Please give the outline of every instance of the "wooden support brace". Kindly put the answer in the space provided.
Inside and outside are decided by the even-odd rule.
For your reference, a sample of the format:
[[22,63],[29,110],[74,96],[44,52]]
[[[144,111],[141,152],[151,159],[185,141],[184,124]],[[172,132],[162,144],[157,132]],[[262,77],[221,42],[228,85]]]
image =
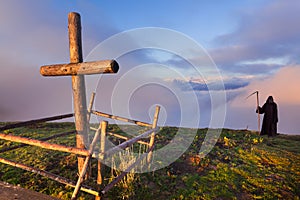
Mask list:
[[[156,107],[153,120],[152,127],[153,129],[157,128],[158,118],[160,110],[160,106],[156,106]],[[153,149],[152,146],[154,145],[154,141],[156,132],[153,132],[151,135],[151,137],[149,142],[149,146],[152,150]],[[152,155],[153,153],[151,150],[148,155],[147,161],[149,162],[147,163],[150,163],[152,159]]]
[[129,140],[124,142],[119,145],[112,148],[108,150],[104,153],[104,156],[109,156],[114,154],[130,146],[139,140],[141,140],[143,138],[147,137],[154,132],[156,132],[158,129],[158,127],[154,129],[151,129],[142,134],[135,137]]
[[[60,183],[62,183],[72,187],[75,187],[75,182],[71,180],[65,178],[49,172],[32,167],[13,161],[3,158],[0,157],[0,162],[4,164],[10,165],[14,167],[20,168],[27,171],[39,174],[40,175],[44,176]],[[93,191],[95,190],[87,186],[83,186],[82,188],[81,186],[81,190],[93,195],[98,196],[99,196],[99,192]]]
[[[124,140],[128,140],[131,138],[117,134],[111,132],[107,132],[107,135],[113,136]],[[146,142],[141,140],[136,142],[140,144],[141,144],[149,146],[147,145],[150,145]]]
[[[90,100],[87,112],[87,119],[88,123],[90,122],[91,112],[94,102],[95,96],[95,92],[92,92],[90,99]],[[91,162],[89,164],[89,172],[87,174],[87,178],[91,178],[90,177],[92,173],[92,169]],[[90,139],[88,135],[88,143],[90,143]],[[90,130],[90,127],[89,128]]]
[[118,116],[116,116],[109,114],[97,111],[94,111],[93,109],[92,113],[98,116],[99,116],[103,117],[117,120],[131,123],[141,126],[150,127],[152,127],[152,124],[151,124],[144,122],[139,121],[126,118]]
[[92,108],[94,103],[95,95],[96,95],[95,92],[92,92],[90,99],[90,100],[87,112],[88,112],[87,115],[87,120],[90,121],[90,119]]
[[[117,138],[119,138],[124,140],[128,140],[131,138],[122,135],[110,132],[107,132],[107,135],[113,136]],[[138,141],[136,142],[144,145],[148,145],[147,146],[150,144],[144,141]],[[97,129],[92,127],[89,129],[96,131]]]
[[92,142],[90,145],[88,152],[89,153],[85,160],[84,164],[81,171],[75,188],[73,192],[72,198],[71,198],[72,200],[76,199],[82,183],[83,183],[85,175],[87,171],[89,164],[89,162],[94,150],[94,148],[98,139],[102,128],[101,129],[102,122],[96,132]]

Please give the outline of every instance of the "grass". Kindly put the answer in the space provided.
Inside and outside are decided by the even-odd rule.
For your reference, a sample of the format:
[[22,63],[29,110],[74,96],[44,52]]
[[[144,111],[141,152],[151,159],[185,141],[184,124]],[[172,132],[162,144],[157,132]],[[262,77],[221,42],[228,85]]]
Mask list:
[[[253,132],[245,130],[237,130],[223,129],[221,134],[211,152],[205,157],[201,159],[198,154],[206,133],[207,129],[199,129],[192,143],[186,152],[172,164],[155,172],[140,174],[129,174],[126,178],[107,193],[104,199],[178,199],[295,199],[299,199],[300,193],[300,136],[290,135],[280,135],[271,138],[258,136]],[[74,180],[77,175],[76,157],[69,154],[32,147],[25,147],[4,153],[0,156],[13,160],[20,161],[31,166],[37,167]],[[2,181],[64,199],[70,199],[73,189],[35,174],[5,165],[0,163],[0,177]],[[46,137],[58,133],[75,129],[72,123],[43,123],[35,126],[13,129],[4,132],[34,138]],[[156,137],[156,149],[161,148],[172,140],[178,130],[176,127],[163,127]],[[121,134],[134,130],[140,132],[143,130],[130,126],[119,127],[115,125],[110,125],[108,130]],[[75,139],[74,134],[66,137],[51,140],[51,142],[69,145],[75,145]],[[104,185],[111,181],[114,176],[121,172],[113,171],[107,167],[105,173]],[[0,139],[0,149],[16,144]],[[94,199],[94,197],[81,191],[79,199]],[[97,181],[93,178],[86,184],[94,186]],[[193,129],[182,129],[188,135]],[[139,151],[140,147],[136,146],[130,151]],[[93,169],[97,169],[95,159],[92,163]],[[121,141],[110,139],[116,144]],[[95,178],[96,170],[92,171]]]

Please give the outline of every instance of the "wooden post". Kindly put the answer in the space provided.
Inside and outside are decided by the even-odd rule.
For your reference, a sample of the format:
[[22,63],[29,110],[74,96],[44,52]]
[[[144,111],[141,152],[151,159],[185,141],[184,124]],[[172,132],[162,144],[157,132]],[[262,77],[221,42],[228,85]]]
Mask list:
[[[105,151],[105,142],[107,129],[108,123],[107,121],[102,121],[101,124],[101,131],[100,142],[100,146],[99,153],[103,153],[101,154],[103,155]],[[98,171],[97,176],[98,192],[100,189],[100,185],[101,185],[103,181],[102,177],[102,173],[104,170],[104,164],[103,166],[101,162],[98,158]],[[101,198],[100,196],[96,196],[95,199],[96,200],[100,200]]]
[[[152,129],[156,129],[157,127],[158,118],[160,110],[160,106],[157,105],[155,111],[152,125]],[[155,136],[156,133],[154,131],[151,135],[151,137],[149,142],[149,146],[150,150],[152,148],[154,144]],[[153,149],[149,152],[147,159],[147,163],[148,161],[149,165],[152,159]]]
[[[79,148],[85,149],[85,143],[86,145],[88,135],[87,134],[88,127],[87,114],[86,98],[85,83],[84,75],[72,75],[72,85],[73,93],[75,124],[77,133],[76,136],[76,147]],[[81,22],[80,15],[74,12],[70,12],[68,16],[68,23],[69,39],[70,59],[70,63],[79,63],[83,62],[82,52],[81,35]],[[81,172],[84,164],[84,157],[78,156],[78,172]]]

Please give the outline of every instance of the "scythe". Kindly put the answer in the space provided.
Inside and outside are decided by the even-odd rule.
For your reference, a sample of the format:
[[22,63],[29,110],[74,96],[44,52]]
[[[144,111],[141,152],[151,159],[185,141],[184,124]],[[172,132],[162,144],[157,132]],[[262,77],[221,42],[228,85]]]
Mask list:
[[[258,93],[260,92],[256,91],[252,93],[247,97],[245,98],[247,99],[251,96],[255,94],[256,92],[256,96],[257,98],[256,97],[257,107],[258,110],[259,106],[259,97]],[[257,118],[258,116],[258,132],[260,135],[260,115],[258,111],[257,114],[258,112]]]

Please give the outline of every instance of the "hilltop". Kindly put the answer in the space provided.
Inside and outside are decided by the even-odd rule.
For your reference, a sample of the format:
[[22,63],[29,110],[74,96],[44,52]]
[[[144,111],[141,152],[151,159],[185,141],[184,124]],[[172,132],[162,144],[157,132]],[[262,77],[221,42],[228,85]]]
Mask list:
[[[232,199],[299,199],[300,193],[300,135],[286,135],[282,134],[271,138],[258,136],[255,132],[244,130],[237,130],[223,129],[212,151],[204,159],[197,156],[206,133],[207,129],[199,129],[189,149],[175,162],[164,168],[151,173],[135,174],[130,174],[115,187],[105,195],[103,199]],[[2,157],[17,161],[22,161],[26,164],[36,167],[73,179],[76,175],[76,156],[68,154],[32,147],[24,147],[11,151],[2,153]],[[69,199],[72,193],[72,189],[41,176],[2,164],[0,164],[0,176],[2,181],[63,199]],[[44,123],[33,126],[8,130],[4,133],[41,138],[57,133],[71,130],[75,128],[72,123]],[[156,148],[161,148],[173,138],[179,128],[173,127],[162,127],[156,138]],[[66,137],[51,140],[51,142],[70,145],[75,145],[74,134]],[[115,125],[110,125],[108,130],[122,134],[124,130],[132,129],[132,126],[119,127]],[[117,172],[107,167],[105,183],[108,183]],[[79,199],[94,199],[94,197],[81,192]],[[0,149],[15,144],[1,140]],[[196,129],[182,129],[188,133]],[[96,170],[96,160],[91,164]],[[92,180],[89,184],[93,184]]]

